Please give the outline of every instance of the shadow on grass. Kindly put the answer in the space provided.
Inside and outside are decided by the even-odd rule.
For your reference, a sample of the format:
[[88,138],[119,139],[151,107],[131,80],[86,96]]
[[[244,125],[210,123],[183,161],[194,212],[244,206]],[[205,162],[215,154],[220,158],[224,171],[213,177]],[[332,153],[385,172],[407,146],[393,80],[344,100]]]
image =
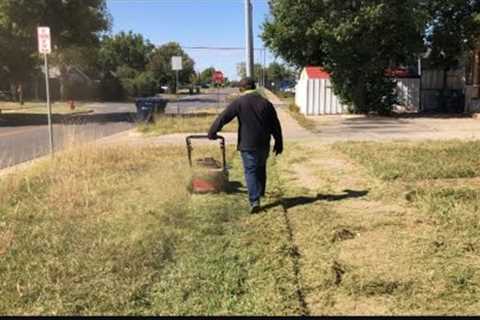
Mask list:
[[360,198],[365,196],[370,192],[366,191],[360,191],[350,190],[346,189],[348,190],[344,190],[344,194],[335,195],[331,195],[317,194],[318,195],[313,197],[297,196],[299,197],[284,198],[262,207],[262,210],[266,210],[274,208],[278,206],[282,206],[286,211],[294,207],[310,204],[320,201],[325,201],[329,202],[340,201],[348,199]]
[[230,194],[247,194],[246,188],[245,188],[241,182],[235,181],[229,181],[225,188],[225,193]]

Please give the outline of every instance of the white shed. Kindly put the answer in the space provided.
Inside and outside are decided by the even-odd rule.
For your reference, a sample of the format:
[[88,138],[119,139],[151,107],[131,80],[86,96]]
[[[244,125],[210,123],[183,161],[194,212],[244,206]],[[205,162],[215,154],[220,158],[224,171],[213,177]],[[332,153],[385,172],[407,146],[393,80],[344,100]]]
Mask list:
[[300,112],[306,115],[308,115],[342,114],[347,112],[348,106],[341,103],[339,98],[334,94],[332,85],[330,79],[330,74],[320,67],[307,66],[303,70],[295,90],[295,104],[300,107]]

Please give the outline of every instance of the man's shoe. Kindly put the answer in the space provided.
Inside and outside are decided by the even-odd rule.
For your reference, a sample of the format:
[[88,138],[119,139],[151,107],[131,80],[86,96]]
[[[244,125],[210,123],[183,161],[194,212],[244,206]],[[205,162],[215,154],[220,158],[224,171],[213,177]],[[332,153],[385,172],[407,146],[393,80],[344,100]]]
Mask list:
[[250,213],[253,214],[258,213],[260,210],[260,205],[259,201],[252,203],[251,206]]

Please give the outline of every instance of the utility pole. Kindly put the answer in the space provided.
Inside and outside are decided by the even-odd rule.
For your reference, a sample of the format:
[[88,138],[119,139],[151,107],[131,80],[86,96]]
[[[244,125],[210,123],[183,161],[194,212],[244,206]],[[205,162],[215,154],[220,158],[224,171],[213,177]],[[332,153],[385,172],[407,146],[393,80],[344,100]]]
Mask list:
[[266,87],[266,48],[263,48],[263,75],[262,73],[263,77],[262,82],[263,83],[263,87]]
[[246,70],[246,77],[254,77],[254,58],[253,51],[254,53],[253,38],[252,13],[253,9],[250,0],[245,0],[245,16],[246,50],[246,64],[245,62]]

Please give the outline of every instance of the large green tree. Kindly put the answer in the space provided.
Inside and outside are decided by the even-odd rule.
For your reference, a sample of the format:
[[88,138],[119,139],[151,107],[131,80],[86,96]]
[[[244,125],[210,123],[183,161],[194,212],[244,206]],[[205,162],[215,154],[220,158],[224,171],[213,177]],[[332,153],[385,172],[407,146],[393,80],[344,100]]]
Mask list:
[[105,0],[1,0],[0,5],[0,29],[6,33],[10,41],[9,52],[6,62],[12,82],[18,81],[23,82],[33,70],[32,66],[36,64],[36,26],[49,26],[51,30],[53,51],[52,60],[57,66],[61,73],[61,93],[64,97],[64,82],[69,65],[83,61],[84,56],[79,57],[78,52],[87,49],[98,46],[100,33],[108,30],[110,26],[110,17],[108,13]]
[[140,34],[135,34],[131,31],[127,33],[121,32],[113,36],[106,36],[102,38],[101,45],[98,56],[98,60],[99,68],[102,73],[115,73],[118,67],[127,66],[138,71],[144,71],[148,63],[154,48],[154,46]]
[[153,95],[157,91],[158,83],[151,71],[147,71],[146,68],[150,60],[154,47],[151,43],[140,34],[121,32],[113,36],[106,36],[102,38],[100,50],[98,52],[98,67],[102,81],[102,98],[109,100],[120,100],[128,96],[134,96]]
[[160,85],[167,85],[176,91],[176,78],[175,71],[172,70],[171,59],[174,56],[182,56],[182,69],[179,73],[179,79],[180,83],[189,83],[192,75],[194,72],[194,62],[177,42],[169,42],[155,49],[152,54],[147,69],[153,73]]
[[429,57],[430,63],[434,66],[446,70],[453,68],[459,65],[465,52],[473,49],[480,36],[480,1],[476,0],[422,0],[421,4],[427,18],[426,31],[426,42],[431,49],[431,53]]
[[[426,62],[432,67],[440,69],[444,71],[442,96],[446,95],[447,83],[447,75],[449,70],[456,68],[465,63],[470,52],[477,45],[480,38],[480,1],[474,0],[425,0],[421,2],[427,19],[426,31],[426,43],[430,49],[430,53]],[[443,111],[446,111],[446,99],[441,99]]]
[[272,18],[265,22],[262,37],[268,47],[288,62],[300,67],[308,65],[321,65],[332,73],[332,79],[336,93],[340,95],[343,101],[352,105],[355,112],[366,112],[375,111],[388,114],[394,101],[393,91],[394,83],[383,75],[388,67],[411,62],[422,49],[422,20],[419,14],[416,0],[276,0],[270,2]]

